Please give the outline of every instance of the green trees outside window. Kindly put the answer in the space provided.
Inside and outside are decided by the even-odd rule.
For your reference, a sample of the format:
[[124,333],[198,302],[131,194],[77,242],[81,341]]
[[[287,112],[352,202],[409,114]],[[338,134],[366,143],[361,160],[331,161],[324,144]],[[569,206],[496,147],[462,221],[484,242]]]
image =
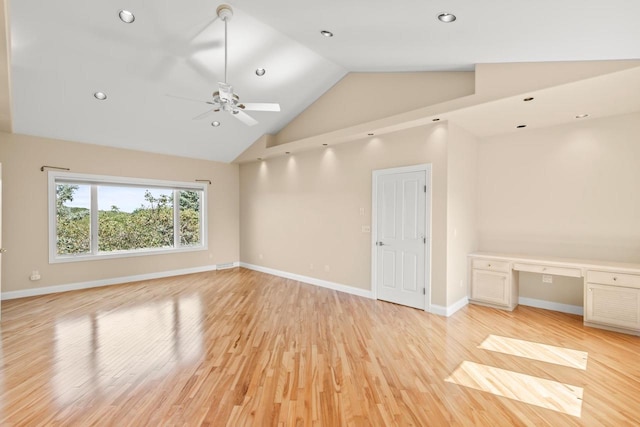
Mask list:
[[[201,246],[201,199],[202,191],[194,190],[161,189],[111,185],[95,185],[94,196],[90,196],[92,184],[58,183],[56,185],[56,247],[57,255],[75,255],[91,253],[91,197],[97,197],[97,253],[108,253],[118,251],[132,251],[145,249]],[[132,208],[137,196],[140,200],[138,207]],[[174,212],[174,199],[178,199],[177,212]],[[119,206],[116,200],[120,198],[123,203]]]

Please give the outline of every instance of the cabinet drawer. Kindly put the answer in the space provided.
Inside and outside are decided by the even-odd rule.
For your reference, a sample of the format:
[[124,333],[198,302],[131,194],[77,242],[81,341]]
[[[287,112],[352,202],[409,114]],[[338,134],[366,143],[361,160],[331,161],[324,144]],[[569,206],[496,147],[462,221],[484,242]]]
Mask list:
[[473,259],[472,264],[473,269],[480,269],[485,270],[505,272],[509,272],[510,270],[509,262],[503,261],[499,261],[483,259]]
[[522,271],[536,273],[564,276],[573,277],[582,277],[582,273],[581,269],[577,268],[560,267],[540,265],[534,264],[525,264],[515,263],[513,269],[518,271]]
[[640,289],[640,275],[625,274],[597,271],[587,271],[587,282],[628,287]]

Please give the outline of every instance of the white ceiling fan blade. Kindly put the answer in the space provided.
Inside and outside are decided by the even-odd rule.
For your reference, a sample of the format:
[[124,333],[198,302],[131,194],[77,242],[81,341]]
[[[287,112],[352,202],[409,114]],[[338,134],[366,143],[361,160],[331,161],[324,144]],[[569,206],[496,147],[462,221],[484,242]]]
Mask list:
[[262,111],[277,112],[281,111],[279,103],[243,103],[245,111]]
[[258,122],[258,121],[242,111],[238,110],[235,111],[230,114],[248,126],[253,126],[259,123]]
[[190,98],[179,96],[169,94],[165,94],[166,97],[176,98],[177,99],[189,101],[194,102],[212,104],[212,105],[214,104],[210,101],[204,101]]
[[211,110],[209,110],[192,118],[192,120],[200,120],[206,118],[217,110],[219,108],[215,108]]

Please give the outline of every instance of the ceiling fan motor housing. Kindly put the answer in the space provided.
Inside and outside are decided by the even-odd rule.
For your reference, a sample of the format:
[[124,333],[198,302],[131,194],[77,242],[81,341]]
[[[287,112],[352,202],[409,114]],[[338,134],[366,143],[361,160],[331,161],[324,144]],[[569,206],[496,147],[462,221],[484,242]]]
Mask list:
[[226,21],[230,20],[233,16],[233,12],[232,7],[226,4],[223,4],[219,6],[218,7],[216,11],[218,17],[224,21]]

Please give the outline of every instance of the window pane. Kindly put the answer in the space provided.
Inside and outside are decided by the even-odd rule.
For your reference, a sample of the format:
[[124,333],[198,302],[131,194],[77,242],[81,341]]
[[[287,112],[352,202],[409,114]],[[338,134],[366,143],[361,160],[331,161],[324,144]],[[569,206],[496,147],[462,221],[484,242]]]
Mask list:
[[197,191],[180,191],[179,209],[180,227],[180,246],[195,246],[200,245],[200,201],[201,191]]
[[56,251],[58,255],[62,255],[81,254],[90,252],[91,245],[90,242],[90,185],[57,183],[56,188]]
[[154,248],[173,247],[174,243],[173,214],[173,190],[165,189],[100,185],[98,189],[98,252],[107,252]]

